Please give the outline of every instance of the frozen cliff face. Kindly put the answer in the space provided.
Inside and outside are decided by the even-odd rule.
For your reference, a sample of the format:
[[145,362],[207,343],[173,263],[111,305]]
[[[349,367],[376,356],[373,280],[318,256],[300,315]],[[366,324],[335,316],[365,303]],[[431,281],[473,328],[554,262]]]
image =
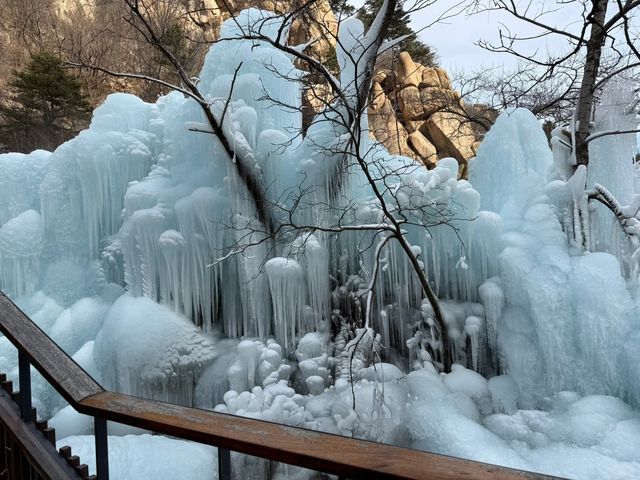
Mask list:
[[8,221],[0,227],[0,276],[2,283],[9,286],[7,293],[18,296],[33,291],[39,277],[40,256],[42,253],[44,241],[42,225],[40,214],[34,210],[27,210]]
[[[636,134],[604,136],[593,140],[590,145],[590,162],[586,184],[588,189],[593,189],[596,184],[602,185],[615,197],[617,201],[629,211],[625,212],[626,216],[640,218],[636,216],[640,202],[640,177],[635,160],[638,142]],[[601,105],[597,112],[595,120],[595,131],[629,130],[638,129],[638,120],[629,107],[634,101],[633,85],[626,81],[619,81],[611,84],[604,90]],[[626,236],[609,210],[596,202],[593,208],[591,229],[593,250],[612,252],[624,264],[633,252],[634,245],[629,245]],[[634,268],[630,265],[623,265],[629,271]]]
[[[329,330],[331,321],[330,274],[355,299],[371,280],[376,233],[368,229],[335,234],[289,231],[273,242],[264,235],[256,211],[223,148],[214,136],[200,131],[208,128],[199,105],[176,91],[151,106],[130,95],[113,95],[96,111],[90,128],[49,155],[37,152],[28,157],[1,157],[12,165],[3,181],[14,190],[24,181],[26,198],[4,208],[6,219],[0,229],[3,289],[23,294],[41,287],[65,308],[84,296],[98,294],[108,303],[114,300],[110,283],[123,284],[131,296],[151,299],[186,317],[203,330],[231,336],[275,337],[287,356],[295,351],[297,339],[309,332]],[[600,331],[594,304],[582,314],[574,304],[586,289],[575,276],[584,271],[596,285],[605,280],[619,286],[614,265],[605,257],[573,259],[544,186],[552,158],[537,120],[523,109],[501,115],[471,166],[471,182],[457,180],[458,162],[445,158],[431,171],[404,157],[393,156],[363,135],[364,157],[373,180],[406,221],[406,235],[440,298],[450,299],[444,316],[461,361],[489,375],[508,367],[523,390],[578,388],[566,378],[570,363],[586,369],[586,353],[597,350],[580,331]],[[250,9],[222,29],[228,40],[212,46],[198,83],[217,116],[225,115],[222,127],[247,168],[267,185],[266,199],[303,226],[374,225],[383,218],[381,206],[358,164],[331,148],[344,146],[348,131],[335,120],[344,112],[328,109],[301,140],[298,135],[300,90],[291,79],[298,75],[291,58],[264,42],[248,42],[237,38],[247,26],[273,37],[281,26],[280,20]],[[433,312],[423,303],[421,290],[402,251],[392,241],[383,252],[375,290],[371,327],[380,332],[383,343],[423,364],[438,347],[433,331]],[[621,297],[602,300],[604,310],[612,312],[611,330],[599,340],[607,347],[628,333],[629,302],[621,288]],[[347,56],[362,47],[352,37],[342,45],[338,60],[345,66],[339,80],[352,95],[356,71]],[[592,388],[621,389],[615,363],[603,368]],[[342,35],[363,35],[362,26],[351,20]],[[23,173],[26,158],[33,164],[32,174]],[[588,326],[577,327],[578,317],[589,318]],[[287,76],[273,75],[274,68]]]

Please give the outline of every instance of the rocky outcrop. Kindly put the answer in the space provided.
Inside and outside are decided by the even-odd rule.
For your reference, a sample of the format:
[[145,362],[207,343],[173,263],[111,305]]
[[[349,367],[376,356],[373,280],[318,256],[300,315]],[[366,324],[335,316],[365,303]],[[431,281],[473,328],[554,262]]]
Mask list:
[[[397,55],[383,55],[373,77],[369,119],[370,133],[392,153],[413,157],[431,168],[441,157],[452,156],[460,162],[462,175],[467,160],[475,155],[476,137],[465,117],[460,96],[452,87],[447,73],[439,68],[429,68],[413,61],[407,52]],[[52,50],[65,58],[75,58],[95,51],[95,58],[88,57],[89,62],[104,61],[101,67],[122,71],[144,71],[146,64],[158,75],[158,65],[153,64],[157,55],[152,47],[145,42],[131,42],[123,49],[121,39],[108,32],[126,31],[129,27],[122,18],[127,15],[120,0],[42,0],[42,4],[31,0],[24,5],[22,0],[6,0],[7,4],[0,18],[0,39],[6,39],[4,49],[0,51],[0,88],[9,76],[11,69],[20,67],[28,56],[28,50]],[[170,4],[169,21],[177,21],[189,31],[189,37],[199,40],[213,40],[218,38],[223,21],[245,8],[254,7],[281,13],[289,12],[301,5],[307,5],[303,13],[295,17],[289,32],[288,44],[294,45],[310,44],[305,52],[329,66],[333,53],[333,47],[338,25],[328,0],[319,0],[309,3],[302,0],[177,0]],[[159,87],[121,79],[89,75],[83,80],[93,103],[98,104],[108,92],[129,91],[151,100],[164,91]],[[309,75],[305,80],[309,85],[303,92],[304,121],[308,124],[315,114],[332,101],[330,89]],[[34,18],[42,31],[28,32],[23,21],[24,16]],[[206,49],[199,49],[190,66],[190,71],[197,72]],[[19,30],[26,44],[30,34],[33,45],[27,49],[17,40]],[[169,81],[176,81],[170,69],[162,70]],[[46,43],[46,38],[64,38],[62,43]],[[101,32],[99,45],[94,43],[95,31]],[[305,69],[305,64],[298,63],[298,68]]]
[[220,28],[224,20],[247,8],[257,8],[279,13],[288,13],[305,4],[305,7],[300,15],[295,16],[290,29],[288,42],[292,45],[300,45],[316,39],[305,52],[322,61],[329,57],[337,32],[337,21],[328,0],[318,0],[311,3],[294,0],[224,0],[186,0],[186,12],[197,12],[191,15],[194,24],[200,28],[209,40],[213,40],[219,36]]
[[426,67],[413,61],[407,52],[401,52],[394,67],[383,68],[374,75],[373,89],[369,111],[371,132],[390,152],[408,155],[420,160],[429,167],[434,167],[439,158],[450,157],[456,158],[461,165],[460,174],[464,177],[468,160],[474,156],[477,144],[476,137],[464,109],[464,105],[458,92],[453,89],[448,74],[441,68]]
[[413,152],[408,144],[409,137],[407,132],[404,128],[397,120],[393,104],[387,96],[381,86],[379,82],[374,82],[372,91],[371,100],[368,113],[370,134],[383,144],[391,154],[398,154],[408,156],[412,156]]

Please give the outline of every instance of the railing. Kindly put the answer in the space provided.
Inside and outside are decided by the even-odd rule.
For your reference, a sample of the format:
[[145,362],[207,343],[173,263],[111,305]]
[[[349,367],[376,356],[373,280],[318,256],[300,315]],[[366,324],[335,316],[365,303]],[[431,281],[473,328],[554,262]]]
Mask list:
[[[36,474],[21,474],[12,478],[80,478],[87,478],[86,466],[80,466],[76,456],[71,464],[75,469],[66,469],[46,440],[44,436],[34,436],[34,413],[31,402],[30,365],[34,366],[77,412],[94,417],[97,480],[109,480],[107,421],[113,421],[196,442],[218,447],[219,479],[224,480],[231,478],[230,450],[271,460],[334,474],[342,478],[373,478],[439,480],[469,479],[540,480],[553,478],[543,475],[413,450],[225,414],[180,406],[106,391],[95,381],[4,295],[0,292],[0,330],[18,350],[20,394],[13,397],[18,401],[21,422],[13,421],[11,410],[0,397],[0,418],[5,429],[27,431],[21,436],[14,433],[25,452],[27,469],[32,469]],[[62,448],[61,455],[68,457],[71,452]]]

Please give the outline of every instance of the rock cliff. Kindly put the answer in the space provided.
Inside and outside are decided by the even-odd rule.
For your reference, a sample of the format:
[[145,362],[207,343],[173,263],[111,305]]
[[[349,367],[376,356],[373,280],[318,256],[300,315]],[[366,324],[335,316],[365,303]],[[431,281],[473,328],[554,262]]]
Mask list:
[[448,74],[444,69],[427,67],[413,61],[407,52],[402,52],[390,65],[384,66],[375,73],[369,114],[372,133],[380,141],[393,153],[399,153],[419,159],[429,167],[433,167],[439,158],[452,157],[457,159],[461,166],[460,174],[465,174],[467,161],[476,154],[477,140],[470,123],[467,119],[459,93],[453,89]]
[[[374,77],[369,113],[371,133],[392,153],[410,156],[430,167],[434,166],[438,159],[449,156],[456,158],[461,164],[461,175],[465,173],[467,160],[475,155],[476,137],[463,112],[460,96],[451,86],[451,81],[443,69],[426,67],[413,61],[408,53],[382,55]],[[7,0],[6,8],[0,14],[0,23],[4,48],[0,53],[0,87],[4,84],[12,68],[18,68],[31,51],[51,50],[67,58],[83,56],[91,63],[103,62],[101,66],[121,71],[142,71],[156,67],[152,74],[175,82],[171,68],[153,65],[154,48],[125,32],[132,30],[125,21],[121,2],[116,0]],[[205,42],[217,39],[223,21],[243,9],[253,7],[284,13],[296,8],[302,0],[181,0],[150,4],[155,10],[149,16],[160,24],[178,21],[190,38]],[[333,45],[338,25],[328,0],[317,0],[294,21],[289,34],[289,44],[298,45],[314,40],[305,51],[328,65],[332,58]],[[94,102],[99,103],[109,91],[131,91],[152,101],[162,90],[150,86],[105,76],[88,76],[84,80]],[[311,75],[306,80],[310,85],[303,100],[307,121],[330,100],[329,91]],[[191,71],[197,72],[206,48],[199,48],[192,57]]]

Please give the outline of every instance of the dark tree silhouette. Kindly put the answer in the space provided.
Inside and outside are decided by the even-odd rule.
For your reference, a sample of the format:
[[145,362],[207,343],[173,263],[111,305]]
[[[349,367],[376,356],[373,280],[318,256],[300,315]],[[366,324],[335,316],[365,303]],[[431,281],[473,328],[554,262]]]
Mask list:
[[37,148],[51,149],[77,134],[88,118],[90,109],[78,79],[65,69],[60,59],[51,53],[44,52],[33,55],[25,69],[12,72],[14,78],[9,82],[7,95],[0,106],[0,141],[14,151],[28,152]]

